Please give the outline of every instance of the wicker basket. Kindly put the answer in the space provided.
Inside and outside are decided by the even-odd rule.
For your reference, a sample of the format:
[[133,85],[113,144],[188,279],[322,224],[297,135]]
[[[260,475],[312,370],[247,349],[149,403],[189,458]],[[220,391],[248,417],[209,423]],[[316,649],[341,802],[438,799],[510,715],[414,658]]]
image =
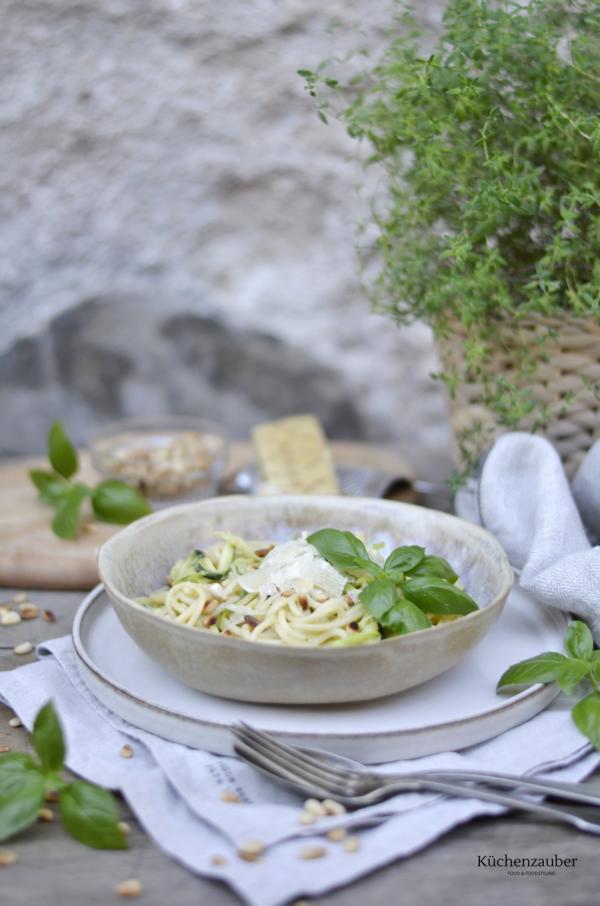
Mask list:
[[[502,375],[518,388],[527,388],[531,398],[546,408],[549,415],[540,431],[557,448],[569,476],[575,472],[584,455],[600,434],[600,395],[589,387],[600,381],[600,326],[594,319],[580,319],[569,316],[551,318],[532,315],[517,324],[500,318],[493,333],[493,345],[484,367],[486,374],[492,377]],[[508,430],[531,430],[538,419],[535,412],[510,429],[499,424],[497,414],[485,406],[482,386],[466,374],[464,343],[468,330],[461,324],[452,325],[451,336],[439,343],[444,370],[457,373],[458,382],[454,396],[449,400],[451,420],[455,436],[455,453],[458,464],[465,466],[465,438],[476,438],[480,455],[488,448],[496,437]],[[524,346],[527,350],[529,362],[532,366],[529,381],[519,373]]]

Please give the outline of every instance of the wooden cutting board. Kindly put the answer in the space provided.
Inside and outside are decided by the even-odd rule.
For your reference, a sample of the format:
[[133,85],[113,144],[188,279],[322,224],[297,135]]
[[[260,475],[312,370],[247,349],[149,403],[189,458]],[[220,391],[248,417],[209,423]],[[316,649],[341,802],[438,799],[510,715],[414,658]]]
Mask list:
[[[47,468],[47,462],[44,458],[9,460],[0,465],[0,585],[8,587],[87,590],[97,583],[96,557],[99,546],[121,527],[90,520],[76,541],[65,541],[55,536],[51,530],[52,509],[37,500],[37,493],[28,476],[28,470],[32,468]],[[411,479],[412,474],[406,463],[387,450],[362,444],[339,442],[331,445],[337,463],[381,469],[399,477]],[[227,472],[231,474],[253,459],[251,444],[239,442],[232,445]],[[79,476],[84,482],[95,483],[100,479],[93,469],[87,453],[80,454],[81,468]]]

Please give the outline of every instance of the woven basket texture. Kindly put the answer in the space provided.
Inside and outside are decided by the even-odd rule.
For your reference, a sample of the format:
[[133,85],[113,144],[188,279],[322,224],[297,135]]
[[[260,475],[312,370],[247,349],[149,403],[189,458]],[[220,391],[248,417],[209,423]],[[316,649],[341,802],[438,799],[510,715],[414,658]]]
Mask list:
[[[539,418],[540,406],[548,406],[549,416],[538,432],[554,444],[560,455],[568,475],[572,476],[592,444],[600,435],[600,395],[590,387],[600,382],[600,326],[595,320],[571,317],[547,317],[530,315],[516,323],[500,318],[493,333],[491,352],[484,364],[485,373],[492,378],[502,376],[519,389],[526,388],[539,407],[512,429],[499,424],[497,414],[484,404],[482,385],[466,373],[464,342],[468,335],[467,328],[457,322],[451,326],[451,336],[440,341],[441,358],[446,372],[456,371],[459,379],[454,396],[449,401],[451,421],[455,436],[455,455],[458,465],[465,466],[465,459],[460,450],[460,439],[468,436],[476,426],[481,425],[479,453],[484,453],[496,437],[509,430],[531,430]],[[523,347],[528,351],[528,361],[532,366],[526,378],[519,374]]]

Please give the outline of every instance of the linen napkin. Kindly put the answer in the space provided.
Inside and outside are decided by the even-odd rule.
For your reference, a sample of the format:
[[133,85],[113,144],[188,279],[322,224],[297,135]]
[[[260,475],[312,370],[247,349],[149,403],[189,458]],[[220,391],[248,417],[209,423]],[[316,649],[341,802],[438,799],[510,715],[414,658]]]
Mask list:
[[480,522],[496,536],[504,548],[513,567],[520,571],[520,586],[541,602],[575,614],[589,625],[596,643],[600,645],[600,546],[593,547],[584,528],[584,521],[591,537],[600,537],[600,441],[596,442],[583,461],[570,488],[557,452],[546,439],[526,433],[515,432],[504,435],[495,443],[487,457],[480,477],[478,497]]
[[[93,782],[121,791],[143,827],[161,848],[193,872],[228,883],[250,906],[276,906],[306,896],[323,894],[399,858],[409,856],[474,816],[502,814],[503,807],[470,799],[446,798],[431,794],[403,794],[381,804],[345,816],[328,818],[307,829],[298,823],[303,798],[274,784],[243,762],[174,744],[130,725],[106,709],[90,693],[80,677],[70,637],[59,638],[38,647],[39,661],[0,675],[0,696],[30,729],[39,707],[52,698],[63,722],[68,747],[67,764],[74,772]],[[381,766],[381,771],[460,767],[548,775],[555,779],[580,781],[600,764],[600,753],[591,749],[570,720],[570,704],[559,697],[551,707],[528,722],[489,741],[458,753],[452,752]],[[328,829],[345,825],[359,838],[360,848],[352,853],[325,838]],[[260,840],[267,846],[259,861],[246,862],[237,853],[249,839]],[[309,860],[300,857],[305,846],[326,847],[325,857]],[[118,756],[125,742],[135,750],[130,760]],[[224,790],[235,793],[240,803],[224,802],[221,795]]]

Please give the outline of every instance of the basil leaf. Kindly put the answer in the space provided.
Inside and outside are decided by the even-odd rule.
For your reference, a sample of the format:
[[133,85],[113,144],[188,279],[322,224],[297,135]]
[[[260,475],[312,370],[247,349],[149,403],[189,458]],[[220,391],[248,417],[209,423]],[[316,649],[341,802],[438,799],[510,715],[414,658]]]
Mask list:
[[76,538],[78,532],[81,507],[90,490],[83,484],[77,483],[63,496],[58,504],[57,509],[52,524],[52,529],[56,535],[66,540],[72,540]]
[[425,551],[423,547],[414,545],[412,546],[404,546],[398,547],[392,551],[385,561],[384,566],[384,571],[393,570],[403,573],[409,572],[421,563],[425,556]]
[[392,608],[397,600],[397,595],[394,583],[391,579],[386,578],[372,580],[360,593],[359,596],[360,601],[376,620],[380,623],[384,614]]
[[596,748],[600,750],[600,692],[594,691],[578,702],[572,709],[572,718],[581,733],[589,739]]
[[404,596],[426,612],[437,614],[467,614],[478,609],[478,605],[470,597],[467,593],[444,580],[434,576],[427,576],[411,579],[401,588]]
[[416,567],[407,571],[410,577],[435,576],[444,579],[452,584],[457,581],[458,576],[448,562],[443,558],[433,555],[426,555],[423,559]]
[[97,485],[92,493],[92,507],[97,517],[105,522],[117,524],[127,524],[152,512],[152,508],[148,502],[137,490],[122,482],[115,480],[106,480]]
[[118,827],[119,815],[114,798],[109,791],[82,781],[75,781],[67,786],[60,794],[59,809],[66,828],[73,837],[88,846],[100,849],[126,849],[127,843],[124,834]]
[[43,502],[54,505],[60,501],[60,500],[70,488],[69,484],[57,473],[40,470],[30,470],[29,475],[33,483],[39,491],[39,497]]
[[591,666],[589,662],[581,659],[569,658],[557,678],[557,681],[561,689],[570,696],[583,678],[591,672]]
[[11,796],[19,790],[24,781],[28,779],[28,774],[32,774],[40,775],[39,768],[31,755],[23,753],[6,753],[0,755],[0,800]]
[[595,684],[600,685],[600,650],[594,650],[591,654],[589,660],[591,665],[590,678]]
[[17,834],[37,821],[39,812],[44,802],[44,792],[42,775],[35,768],[22,763],[1,761],[0,766],[0,835],[1,842]]
[[350,532],[333,529],[322,529],[307,537],[307,541],[317,548],[322,557],[336,568],[347,573],[366,573],[376,576],[381,576],[383,572],[381,568],[370,559],[363,542]]
[[578,620],[571,621],[567,628],[565,638],[565,647],[568,654],[575,658],[581,658],[585,660],[589,658],[593,650],[593,640],[591,632],[586,624]]
[[42,768],[45,772],[60,771],[64,764],[65,746],[62,728],[52,702],[48,702],[37,714],[33,727],[32,741],[41,763]]
[[549,683],[557,681],[569,660],[566,656],[555,652],[546,652],[539,655],[514,664],[505,671],[498,682],[496,691],[512,693],[523,689],[537,683]]
[[57,421],[51,426],[48,436],[48,454],[50,462],[55,472],[67,479],[71,477],[78,469],[78,454],[65,432],[61,422]]
[[399,598],[392,608],[386,613],[382,617],[379,624],[392,635],[407,634],[432,627],[430,621],[426,614],[417,606],[405,598]]

